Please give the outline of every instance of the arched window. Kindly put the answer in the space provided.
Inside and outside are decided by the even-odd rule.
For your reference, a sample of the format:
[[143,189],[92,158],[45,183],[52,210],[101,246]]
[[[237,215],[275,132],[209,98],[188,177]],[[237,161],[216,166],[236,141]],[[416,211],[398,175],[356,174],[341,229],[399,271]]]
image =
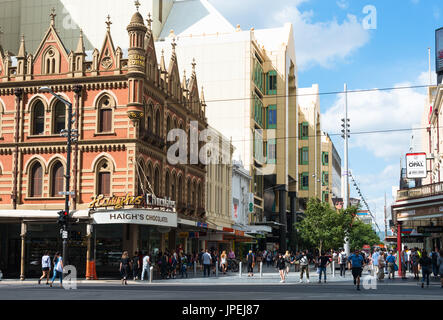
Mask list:
[[148,108],[147,121],[147,131],[151,133],[155,132],[154,131],[153,126],[153,118],[152,120],[153,114],[153,107],[151,103]]
[[101,133],[111,133],[112,131],[112,123],[114,102],[113,101],[109,96],[105,95],[99,100],[98,105],[98,132]]
[[111,168],[109,162],[105,159],[101,161],[97,167],[97,195],[99,195],[110,196],[111,190]]
[[196,195],[197,189],[195,181],[194,181],[192,189],[192,204],[195,208],[197,204],[196,199]]
[[37,101],[32,110],[32,135],[42,135],[44,134],[45,110],[43,103],[39,100],[40,101]]
[[51,170],[51,197],[59,197],[60,195],[59,193],[64,191],[64,169],[62,164],[58,161],[53,166]]
[[176,177],[175,172],[172,177],[171,188],[171,199],[174,201],[176,201],[176,186],[177,180],[176,182]]
[[154,192],[157,197],[160,196],[160,176],[159,169],[157,168],[155,168],[154,179]]
[[182,176],[179,177],[178,188],[178,201],[179,203],[183,203],[183,181]]
[[30,197],[42,197],[42,193],[43,173],[43,169],[40,163],[39,162],[35,162],[31,168],[30,173],[29,180],[30,178],[30,191],[29,193]]
[[60,53],[54,47],[50,47],[44,52],[42,62],[42,74],[54,74],[59,72],[60,60]]
[[165,181],[165,196],[167,199],[170,195],[170,178],[169,171],[166,172]]
[[54,108],[53,115],[53,134],[58,134],[62,131],[60,130],[66,129],[66,105],[63,103],[59,101],[60,102],[57,102]]
[[156,135],[160,136],[160,125],[161,121],[160,116],[160,111],[158,110],[156,111],[155,120],[155,131]]
[[203,197],[201,184],[199,182],[198,189],[198,203],[197,207],[201,208],[205,207],[204,206],[202,202]]
[[190,179],[188,179],[187,186],[187,204],[190,205],[191,205],[191,198],[192,192],[191,187],[191,183]]

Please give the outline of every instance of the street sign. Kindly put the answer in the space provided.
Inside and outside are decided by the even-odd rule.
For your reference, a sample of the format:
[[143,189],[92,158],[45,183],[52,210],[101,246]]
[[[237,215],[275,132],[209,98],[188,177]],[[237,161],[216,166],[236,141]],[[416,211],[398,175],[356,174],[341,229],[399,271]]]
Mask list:
[[411,153],[406,155],[407,177],[409,179],[413,179],[426,178],[427,176],[427,168],[426,153]]

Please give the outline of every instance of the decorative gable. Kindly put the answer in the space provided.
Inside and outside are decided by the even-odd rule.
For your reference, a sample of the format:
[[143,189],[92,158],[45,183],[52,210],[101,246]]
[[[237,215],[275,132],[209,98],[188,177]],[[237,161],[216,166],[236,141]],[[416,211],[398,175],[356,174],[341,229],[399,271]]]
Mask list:
[[115,46],[114,46],[110,31],[110,25],[112,24],[110,21],[110,16],[108,16],[108,21],[106,22],[108,26],[107,29],[106,36],[104,42],[100,51],[98,62],[98,71],[108,71],[113,70],[117,68],[116,57]]

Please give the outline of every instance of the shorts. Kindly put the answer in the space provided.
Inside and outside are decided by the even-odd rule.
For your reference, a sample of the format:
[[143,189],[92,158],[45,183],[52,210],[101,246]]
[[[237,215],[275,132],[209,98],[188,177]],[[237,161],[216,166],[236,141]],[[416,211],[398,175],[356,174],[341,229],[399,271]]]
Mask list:
[[358,267],[360,268],[352,268],[352,274],[354,278],[354,279],[358,277],[361,277],[363,269],[364,268]]
[[46,272],[49,271],[49,267],[44,267],[46,268],[42,268],[42,271]]

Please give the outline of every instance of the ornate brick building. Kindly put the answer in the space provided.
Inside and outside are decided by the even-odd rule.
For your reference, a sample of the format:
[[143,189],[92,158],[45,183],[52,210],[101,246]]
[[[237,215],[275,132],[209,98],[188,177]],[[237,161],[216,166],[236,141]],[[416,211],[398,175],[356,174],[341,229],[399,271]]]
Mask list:
[[[83,37],[80,32],[77,48],[69,51],[64,45],[57,32],[55,24],[55,11],[51,13],[50,25],[39,47],[34,54],[27,54],[23,36],[18,54],[14,55],[0,47],[0,243],[1,270],[5,273],[16,271],[21,262],[21,276],[29,275],[34,260],[38,260],[42,250],[60,250],[60,238],[56,224],[58,211],[64,209],[64,197],[59,193],[65,191],[66,151],[66,138],[60,137],[60,131],[65,129],[69,120],[65,105],[48,93],[40,93],[39,89],[45,85],[72,104],[74,109],[73,128],[78,130],[78,142],[74,144],[72,155],[71,189],[73,193],[70,204],[75,222],[72,229],[82,236],[70,244],[71,257],[79,268],[85,265],[86,251],[89,257],[94,251],[97,261],[97,268],[115,267],[111,251],[157,250],[174,249],[180,245],[195,251],[199,241],[180,242],[177,233],[205,221],[205,165],[170,165],[167,160],[168,145],[167,134],[171,129],[179,128],[190,132],[190,121],[197,121],[199,132],[207,128],[204,99],[200,99],[194,62],[191,77],[180,80],[174,42],[172,56],[167,69],[163,55],[158,62],[149,17],[146,24],[137,9],[127,28],[130,44],[127,58],[119,47],[115,48],[111,34],[111,22],[109,16],[102,48],[94,50],[90,61],[85,51]],[[93,223],[89,205],[92,199],[100,195],[104,197],[121,197],[144,194],[148,190],[158,196],[176,201],[177,224],[171,228],[136,224],[98,225],[92,234],[86,226]]]

